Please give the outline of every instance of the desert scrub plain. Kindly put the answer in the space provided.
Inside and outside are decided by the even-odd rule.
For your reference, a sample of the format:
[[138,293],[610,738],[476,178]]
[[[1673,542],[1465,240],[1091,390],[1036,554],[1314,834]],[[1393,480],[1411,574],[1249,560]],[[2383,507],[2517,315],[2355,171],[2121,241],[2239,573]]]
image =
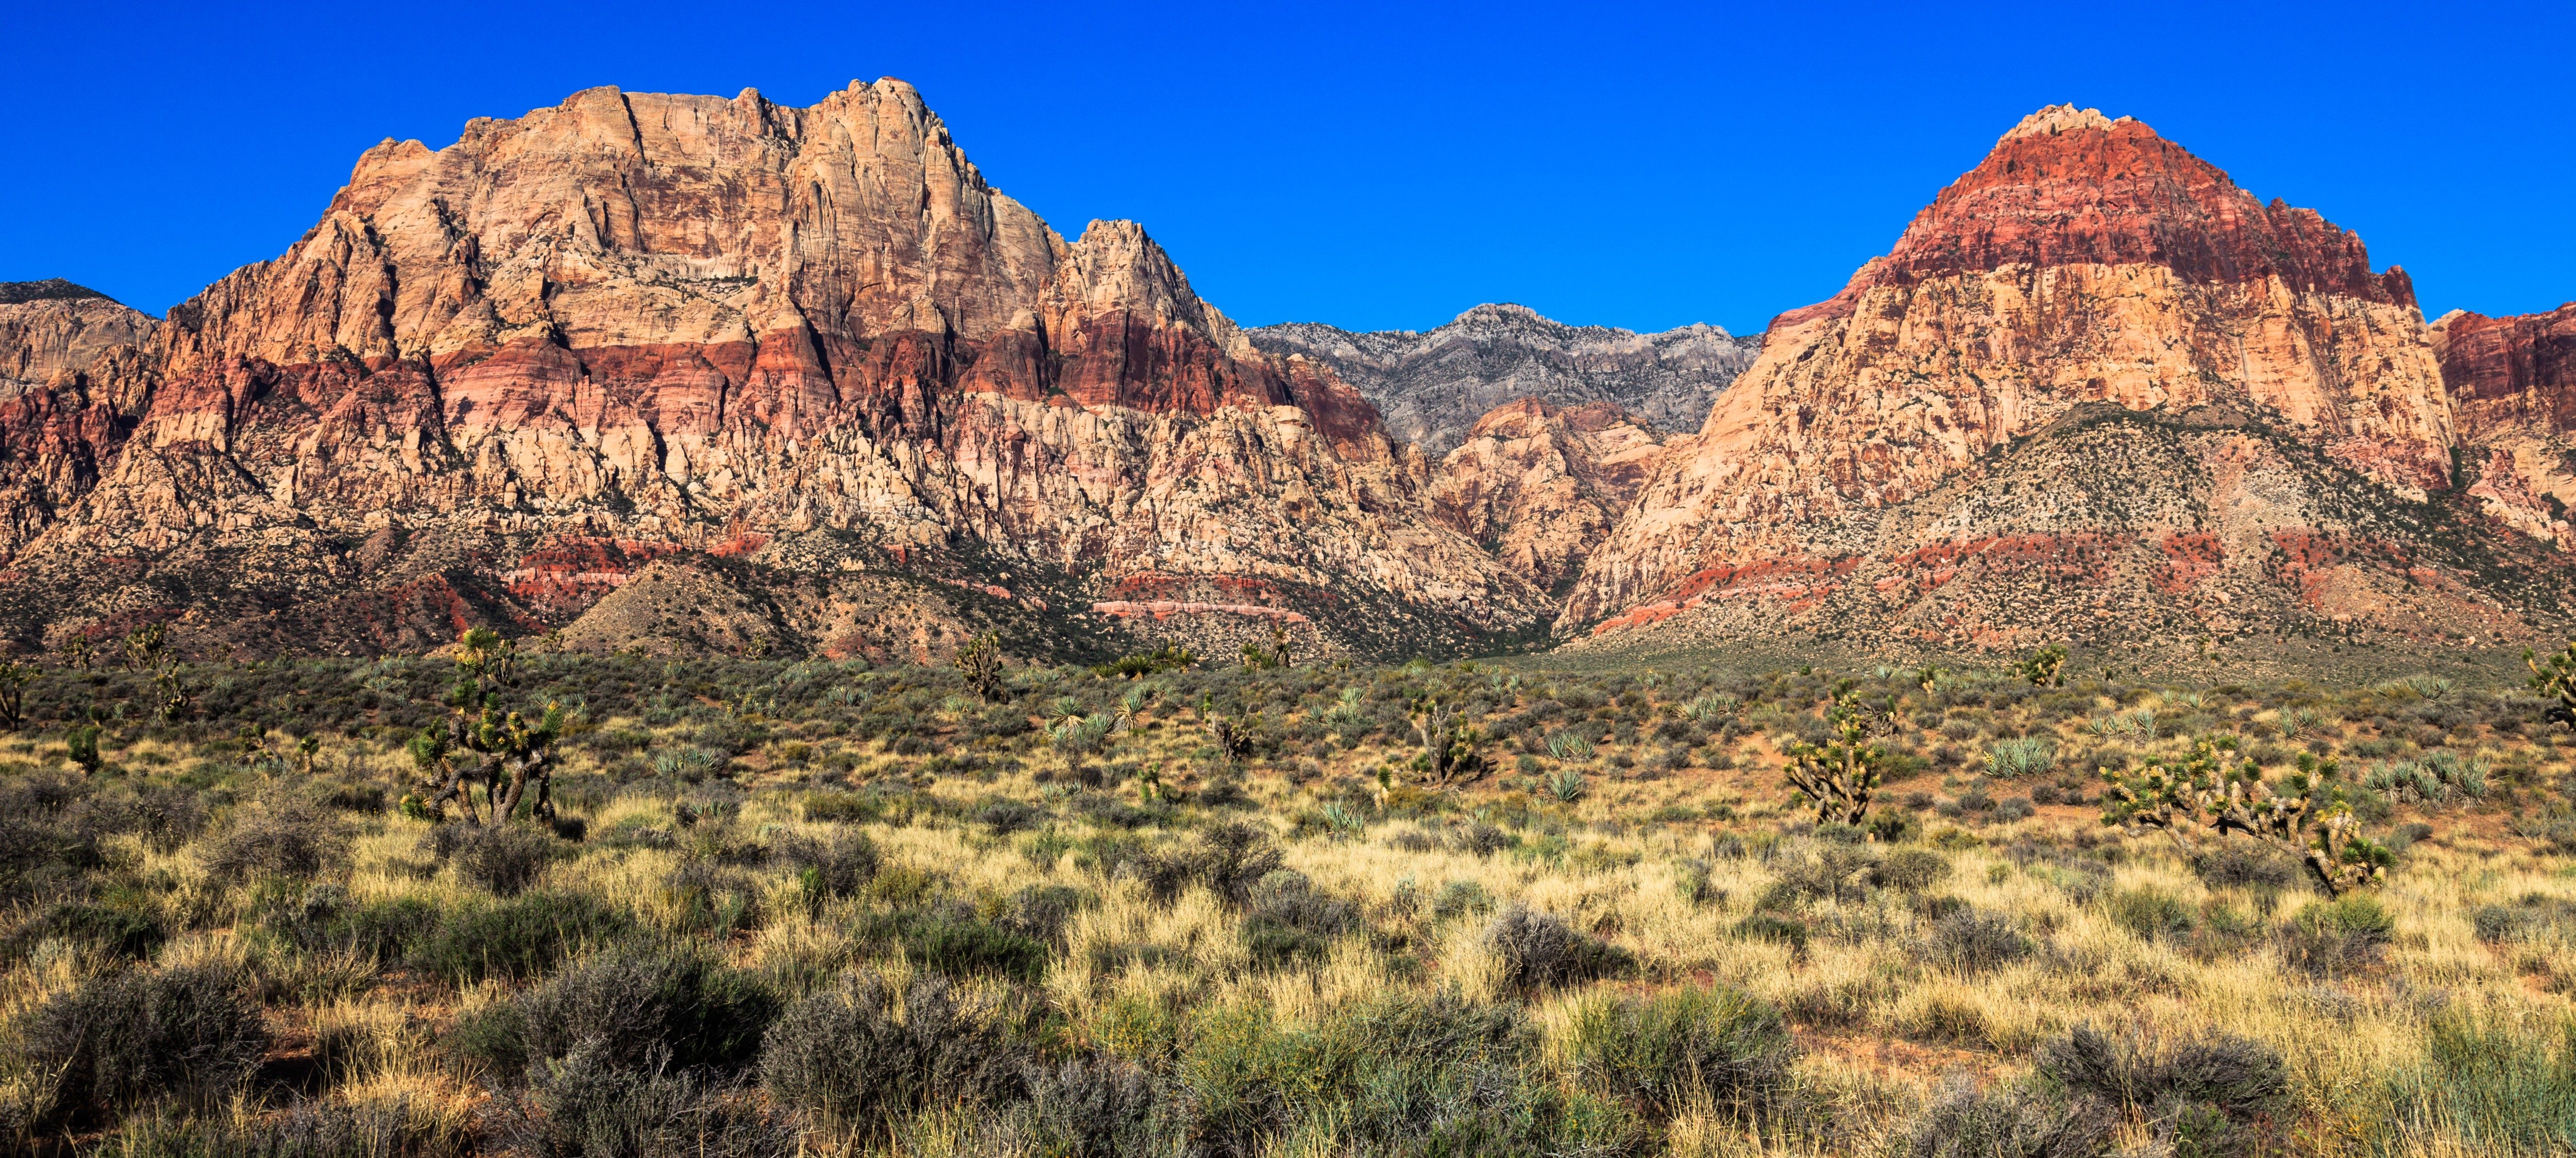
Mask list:
[[[909,667],[528,654],[483,669],[478,694],[560,725],[538,739],[553,804],[491,826],[431,798],[460,666],[444,657],[187,666],[139,653],[128,664],[50,665],[25,686],[0,749],[0,1144],[26,1152],[134,1155],[1214,1155],[1721,1154],[1998,1155],[2561,1154],[2576,1146],[2576,816],[2568,805],[2570,741],[2543,698],[2507,680],[2208,686],[1994,670],[1735,670],[1718,663],[1601,672],[1512,664],[1252,666],[1137,656],[1120,669]],[[2388,852],[2382,881],[2329,900],[2295,859],[2255,839],[2106,828],[2101,769],[2178,759],[2217,735],[2272,775],[2332,757],[2332,790]],[[1877,706],[1886,777],[1859,825],[1826,823],[1783,785],[1784,751],[1830,740],[1837,693]]]

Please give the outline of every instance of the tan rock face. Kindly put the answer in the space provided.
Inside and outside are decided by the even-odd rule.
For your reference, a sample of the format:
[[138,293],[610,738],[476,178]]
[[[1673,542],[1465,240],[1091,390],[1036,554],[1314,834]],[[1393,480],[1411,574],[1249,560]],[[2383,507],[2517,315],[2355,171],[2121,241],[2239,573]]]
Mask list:
[[[506,613],[538,626],[580,604],[523,604],[501,582],[537,544],[566,536],[657,542],[696,552],[758,534],[836,568],[856,543],[919,564],[972,557],[1114,581],[1135,572],[1258,576],[1286,603],[1325,588],[1476,630],[1520,628],[1546,609],[1528,585],[1422,514],[1423,467],[1388,442],[1370,405],[1327,373],[1255,350],[1135,224],[1099,221],[1072,243],[985,181],[910,87],[888,79],[793,109],[762,100],[589,91],[514,121],[477,120],[446,150],[389,141],[367,152],[318,225],[282,257],[238,270],[174,311],[147,346],[162,375],[78,505],[20,538],[19,564],[46,573],[102,553],[194,568],[224,558],[233,583],[333,590],[427,569],[488,586]],[[384,533],[399,545],[368,564],[360,547]]]
[[[1697,436],[1674,440],[1652,482],[1588,564],[1559,621],[1560,631],[1666,629],[1675,617],[1723,631],[1892,630],[1930,642],[2008,644],[2025,635],[2109,633],[2134,594],[2177,627],[2235,635],[2313,618],[2426,632],[2539,615],[2508,596],[2473,592],[2438,613],[2415,606],[2402,566],[2391,596],[2367,607],[2330,609],[2308,594],[2252,613],[2228,584],[2281,585],[2282,536],[2412,543],[2423,532],[2379,523],[2338,496],[2357,486],[2396,508],[2447,499],[2454,432],[2440,364],[2401,270],[2374,275],[2360,241],[2309,211],[2256,201],[2219,172],[2136,122],[2063,107],[2033,115],[1918,216],[1889,255],[1867,263],[1837,297],[1775,319],[1758,360],[1724,394]],[[2147,581],[2169,536],[2221,536],[2225,564],[2178,588]],[[2016,501],[1981,482],[2015,471],[2057,470],[2075,491]],[[2155,467],[2166,475],[2104,473],[2059,452],[2074,441]],[[2043,614],[2018,609],[2000,591],[2054,567]],[[2392,548],[2414,567],[2480,564],[2418,544]]]
[[2569,508],[2576,505],[2576,302],[2546,313],[2496,318],[2456,311],[2433,324],[2432,332],[2472,473],[2467,490],[2493,516],[2533,536],[2576,547],[2576,527],[2570,527]]
[[1462,443],[1444,458],[1430,493],[1437,519],[1483,545],[1539,589],[1553,590],[1570,581],[1649,478],[1663,454],[1662,438],[1641,420],[1613,406],[1595,403],[1561,410],[1533,397],[1504,403],[1478,419]]

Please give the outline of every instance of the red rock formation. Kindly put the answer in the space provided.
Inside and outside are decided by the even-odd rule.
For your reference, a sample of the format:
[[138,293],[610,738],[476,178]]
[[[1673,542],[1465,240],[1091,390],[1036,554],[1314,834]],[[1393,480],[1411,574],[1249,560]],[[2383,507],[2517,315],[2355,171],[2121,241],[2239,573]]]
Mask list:
[[[248,557],[227,579],[294,596],[454,568],[508,600],[506,577],[543,568],[520,557],[549,535],[674,543],[695,551],[757,533],[766,554],[832,570],[862,545],[924,560],[963,558],[953,548],[1109,580],[1136,570],[1257,575],[1293,591],[1343,587],[1350,598],[1475,629],[1516,629],[1545,608],[1528,586],[1419,513],[1422,470],[1385,439],[1373,408],[1325,372],[1255,350],[1135,224],[1099,221],[1072,243],[985,181],[910,87],[888,79],[788,109],[748,91],[733,100],[592,90],[514,121],[477,120],[446,150],[389,141],[366,152],[320,222],[281,258],[242,268],[175,310],[147,347],[162,375],[76,509],[31,521],[21,562],[54,574],[100,552],[136,555],[166,569]],[[348,545],[389,530],[400,547],[371,571]],[[529,627],[571,605],[550,596],[518,607]]]
[[[1890,254],[1866,264],[1836,298],[1775,319],[1758,360],[1727,390],[1698,435],[1670,443],[1661,467],[1571,591],[1559,629],[1734,635],[1800,630],[1908,637],[1938,645],[2007,645],[2052,635],[2235,634],[2333,624],[2427,635],[2530,622],[2553,597],[2459,585],[2435,593],[2374,555],[2337,556],[2334,583],[2285,586],[2263,571],[2281,533],[2407,538],[2390,520],[2447,492],[2454,434],[2439,363],[2402,271],[2373,274],[2360,241],[2308,211],[2259,202],[2215,169],[2133,121],[2060,106],[2028,117],[1913,221]],[[2215,569],[2179,572],[2160,544],[2198,534]],[[2426,543],[2428,565],[2487,568]]]
[[2432,325],[2453,410],[2468,453],[2461,456],[2474,472],[2467,493],[2481,501],[2488,512],[2532,535],[2576,547],[2576,530],[2567,513],[2576,503],[2576,302],[2547,313],[2497,318],[2456,311]]

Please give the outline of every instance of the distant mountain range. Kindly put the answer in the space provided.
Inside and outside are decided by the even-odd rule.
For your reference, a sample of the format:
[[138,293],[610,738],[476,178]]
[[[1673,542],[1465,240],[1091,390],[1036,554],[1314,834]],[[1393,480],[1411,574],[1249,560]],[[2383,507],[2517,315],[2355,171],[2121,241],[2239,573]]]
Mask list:
[[1819,638],[1918,650],[2010,649],[2058,639],[2167,646],[2292,635],[2424,644],[2542,641],[2568,629],[2576,456],[2576,306],[2531,317],[2422,319],[2408,278],[2314,212],[2260,200],[2142,124],[2060,105],[2024,119],[1831,300],[1779,316],[1758,343],[1703,326],[1650,334],[1557,324],[1515,305],[1483,305],[1428,333],[1233,326],[1135,223],[1096,222],[1070,241],[986,181],[908,85],[883,79],[796,109],[765,100],[589,91],[516,120],[476,120],[445,150],[392,140],[367,151],[318,224],[283,256],[246,266],[156,320],[62,280],[0,286],[0,644],[22,653],[162,622],[182,651],[207,656],[423,650],[476,623],[589,648],[938,659],[987,630],[1017,654],[1079,659],[1175,639],[1220,652],[1286,631],[1304,653],[1449,654],[1549,642],[1613,649]]
[[1516,399],[1535,398],[1558,409],[1608,403],[1664,431],[1696,430],[1723,389],[1754,360],[1760,342],[1736,337],[1715,326],[1697,325],[1651,334],[1594,326],[1567,326],[1512,303],[1476,306],[1432,331],[1352,332],[1317,323],[1289,323],[1246,330],[1256,346],[1278,355],[1301,355],[1323,365],[1378,407],[1392,437],[1420,444],[1427,453],[1443,455],[1456,448],[1483,414]]

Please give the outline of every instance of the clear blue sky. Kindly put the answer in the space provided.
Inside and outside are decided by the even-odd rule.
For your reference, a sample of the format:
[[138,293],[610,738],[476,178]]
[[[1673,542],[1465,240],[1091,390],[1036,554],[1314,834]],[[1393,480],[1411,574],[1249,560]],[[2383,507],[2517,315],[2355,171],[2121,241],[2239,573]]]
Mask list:
[[2576,297],[2576,22],[2566,5],[2034,4],[1946,14],[1939,5],[1656,6],[1600,2],[1537,7],[907,4],[558,4],[93,6],[15,0],[10,65],[0,76],[0,280],[65,275],[157,313],[234,267],[279,254],[313,222],[362,149],[387,136],[447,145],[470,116],[513,116],[591,85],[730,95],[746,87],[801,105],[852,79],[898,76],[916,84],[991,180],[1072,236],[1095,216],[1137,219],[1173,253],[1205,297],[1247,324],[1313,319],[1355,328],[1427,328],[1483,300],[1517,300],[1563,320],[1647,329],[1704,321],[1755,331],[1774,313],[1825,298],[2023,113],[2062,100],[2135,116],[2229,171],[2255,194],[2314,208],[2364,236],[2377,263],[2409,267],[2428,311],[2531,312]]

